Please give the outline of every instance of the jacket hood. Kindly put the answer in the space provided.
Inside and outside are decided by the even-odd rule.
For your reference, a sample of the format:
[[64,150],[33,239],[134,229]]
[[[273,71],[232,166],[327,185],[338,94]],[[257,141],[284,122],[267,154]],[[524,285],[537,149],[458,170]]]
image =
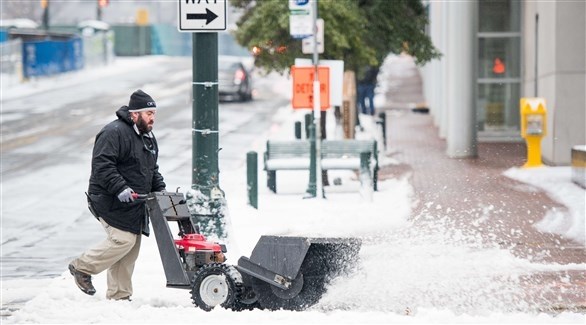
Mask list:
[[132,126],[134,123],[130,117],[129,108],[127,105],[120,107],[116,112],[116,116],[121,120]]

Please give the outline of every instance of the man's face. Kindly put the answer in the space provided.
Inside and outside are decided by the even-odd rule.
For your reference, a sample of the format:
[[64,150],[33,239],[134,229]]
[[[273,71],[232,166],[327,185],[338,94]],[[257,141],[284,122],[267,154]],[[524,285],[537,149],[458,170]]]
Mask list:
[[144,112],[138,112],[133,114],[137,114],[137,116],[135,122],[139,131],[144,134],[145,133],[149,133],[152,129],[154,124],[156,111],[146,111]]

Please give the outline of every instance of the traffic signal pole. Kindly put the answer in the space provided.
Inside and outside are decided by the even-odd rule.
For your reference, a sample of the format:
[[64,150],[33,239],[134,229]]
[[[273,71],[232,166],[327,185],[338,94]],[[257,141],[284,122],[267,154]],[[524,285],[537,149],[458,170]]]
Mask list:
[[49,0],[42,0],[41,3],[41,7],[43,8],[42,21],[42,28],[46,30],[50,29],[49,28],[49,22],[50,18],[49,13]]

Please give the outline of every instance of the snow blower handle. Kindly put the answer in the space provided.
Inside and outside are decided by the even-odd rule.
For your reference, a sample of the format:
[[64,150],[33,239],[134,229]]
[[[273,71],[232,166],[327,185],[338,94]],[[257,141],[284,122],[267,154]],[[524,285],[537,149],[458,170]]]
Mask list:
[[148,194],[140,194],[132,192],[134,193],[131,194],[133,199],[136,200],[146,200],[148,198]]

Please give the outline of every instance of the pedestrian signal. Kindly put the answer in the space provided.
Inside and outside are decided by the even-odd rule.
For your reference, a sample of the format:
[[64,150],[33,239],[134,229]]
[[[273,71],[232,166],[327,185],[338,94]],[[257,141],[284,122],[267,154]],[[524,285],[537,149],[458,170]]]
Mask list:
[[494,60],[493,71],[495,74],[501,74],[505,73],[505,65],[503,61],[499,58],[497,58]]

